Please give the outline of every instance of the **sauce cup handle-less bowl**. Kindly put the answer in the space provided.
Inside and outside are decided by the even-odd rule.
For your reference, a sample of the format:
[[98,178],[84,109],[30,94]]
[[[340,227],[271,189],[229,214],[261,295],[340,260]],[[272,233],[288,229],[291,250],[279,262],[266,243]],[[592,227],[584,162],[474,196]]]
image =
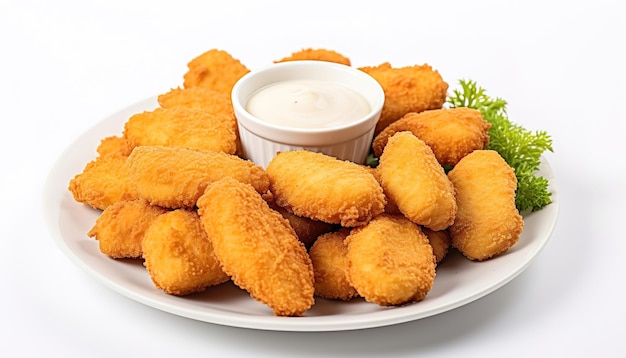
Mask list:
[[[376,124],[380,116],[385,99],[383,89],[376,80],[367,74],[350,66],[322,61],[292,61],[275,64],[246,74],[234,85],[232,92],[232,100],[243,151],[242,156],[265,168],[277,152],[302,149],[320,152],[345,160],[363,164],[368,155]],[[321,128],[303,128],[274,124],[256,117],[246,110],[247,101],[261,89],[275,83],[293,80],[312,80],[332,82],[344,86],[362,96],[369,103],[370,110],[367,115],[345,124]],[[280,107],[275,111],[281,111]]]

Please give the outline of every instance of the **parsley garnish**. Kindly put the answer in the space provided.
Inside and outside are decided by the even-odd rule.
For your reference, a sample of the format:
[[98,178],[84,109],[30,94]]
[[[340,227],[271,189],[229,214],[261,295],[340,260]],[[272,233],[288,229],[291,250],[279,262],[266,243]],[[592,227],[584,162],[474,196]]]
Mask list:
[[485,120],[492,124],[489,133],[490,140],[486,149],[496,150],[514,170],[517,178],[518,184],[516,192],[516,206],[520,212],[529,210],[536,211],[541,209],[552,202],[551,194],[548,190],[548,180],[536,173],[541,162],[541,156],[546,150],[552,152],[552,138],[544,131],[538,131],[532,132],[510,121],[506,112],[506,101],[502,99],[489,97],[483,88],[477,86],[476,82],[471,80],[459,80],[461,89],[455,89],[452,95],[448,96],[447,103],[452,107],[467,107],[479,110]]

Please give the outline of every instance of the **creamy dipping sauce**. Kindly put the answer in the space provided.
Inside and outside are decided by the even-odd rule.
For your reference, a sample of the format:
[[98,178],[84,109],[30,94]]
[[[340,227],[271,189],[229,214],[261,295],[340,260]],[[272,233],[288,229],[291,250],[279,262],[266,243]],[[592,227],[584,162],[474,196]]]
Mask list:
[[333,127],[347,124],[365,116],[370,112],[370,107],[367,101],[359,94],[348,88],[336,83],[318,80],[290,80],[275,83],[261,89],[252,95],[246,104],[246,110],[259,119],[278,125],[299,128],[320,128]]

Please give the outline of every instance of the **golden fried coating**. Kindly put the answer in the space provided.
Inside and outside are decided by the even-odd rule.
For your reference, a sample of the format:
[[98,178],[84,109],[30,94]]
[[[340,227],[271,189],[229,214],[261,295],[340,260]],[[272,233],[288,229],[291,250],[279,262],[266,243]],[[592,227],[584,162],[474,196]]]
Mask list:
[[234,112],[230,95],[222,92],[218,92],[207,88],[201,87],[182,88],[178,87],[158,96],[158,103],[163,108],[185,107],[186,108],[202,108],[213,114],[226,114],[234,117]]
[[348,247],[344,244],[344,240],[350,232],[348,228],[343,228],[338,231],[324,234],[317,239],[309,250],[309,254],[313,265],[315,281],[315,294],[320,297],[328,299],[337,299],[346,301],[358,296],[357,292],[348,281],[347,274],[349,263],[347,255]]
[[427,237],[433,249],[436,265],[443,261],[446,257],[448,252],[451,245],[451,239],[448,230],[434,231],[424,227],[422,227],[422,231]]
[[452,246],[456,248],[468,258],[472,260],[485,260],[505,252],[517,242],[523,229],[524,222],[515,205],[515,193],[517,186],[517,180],[513,170],[495,150],[477,150],[467,155],[447,174],[455,188],[458,206],[458,212],[454,223],[449,229],[452,240]]
[[410,112],[420,112],[431,109],[438,109],[442,107],[446,100],[448,85],[442,78],[440,74],[429,65],[418,65],[402,67],[392,67],[390,63],[386,62],[376,66],[358,68],[376,79],[382,87],[385,94],[385,100],[380,119],[375,130],[376,134],[380,133],[387,126]]
[[103,210],[116,202],[124,200],[133,200],[139,197],[133,182],[129,179],[129,170],[126,164],[126,157],[118,154],[116,155],[111,154],[97,157],[96,159],[87,163],[83,171],[75,176],[70,180],[68,188],[76,201],[86,204],[94,208]]
[[215,255],[212,244],[203,228],[197,212],[182,209],[178,209],[159,216],[150,226],[146,232],[142,244],[144,263],[156,287],[169,294],[180,296],[203,291],[208,287],[220,284],[230,279],[221,268],[220,264]]
[[217,115],[227,115],[235,122],[236,142],[236,155],[243,153],[233,108],[230,94],[219,92],[202,87],[192,87],[190,88],[175,88],[166,93],[159,96],[158,101],[162,108],[184,107],[189,108],[200,108]]
[[224,113],[219,114],[210,112],[201,108],[172,107],[174,108],[158,108],[152,111],[145,111],[131,116],[124,126],[124,136],[133,147],[157,145],[208,150],[234,154],[236,150],[237,128],[235,117]]
[[146,200],[140,199],[129,201],[119,201],[109,206],[101,213],[92,229],[88,232],[88,236],[98,240],[100,251],[106,255],[113,258],[142,258],[142,242],[145,232],[155,219],[166,212],[166,209],[156,206],[150,205]]
[[275,63],[291,61],[304,60],[312,60],[332,62],[341,64],[349,66],[352,65],[350,59],[337,52],[333,50],[323,49],[319,49],[307,48],[293,53],[289,56],[281,59],[281,60],[274,61]]
[[98,156],[118,155],[126,157],[131,153],[133,147],[124,137],[116,136],[110,136],[101,140],[101,141],[97,149]]
[[183,85],[185,88],[196,87],[202,87],[230,95],[234,84],[244,75],[249,72],[248,68],[226,51],[216,49],[212,49],[191,60],[188,64],[188,71],[184,75],[184,81]]
[[377,168],[385,194],[395,203],[400,211],[410,220],[433,230],[442,230],[450,226],[454,220],[457,208],[453,186],[435,157],[429,146],[409,132],[398,132],[390,138],[380,158],[380,163]]
[[[384,212],[388,214],[402,214],[398,208],[395,202],[388,196],[386,196],[386,202],[387,200],[384,210]],[[381,186],[382,188],[382,182],[380,176],[380,172],[378,168],[379,167],[375,167],[363,166],[368,169],[368,171],[372,173]]]
[[273,309],[275,316],[300,316],[314,304],[314,278],[312,264],[305,247],[299,240],[287,220],[269,206],[265,200],[248,184],[242,183],[231,178],[226,178],[210,184],[198,202],[198,210],[204,227],[212,241],[216,254],[224,270],[232,279],[235,284],[249,292],[252,297]]
[[348,161],[339,160],[334,157],[319,153],[303,150],[280,152],[271,160],[266,169],[270,179],[271,189],[277,205],[283,207],[297,215],[329,223],[350,227],[366,224],[370,219],[384,210],[386,200],[381,187],[372,174],[362,166]]
[[435,275],[435,260],[432,248],[419,226],[404,217],[385,214],[381,214],[362,227],[354,228],[345,240],[348,250],[349,267],[348,272],[349,282],[366,301],[376,303],[383,306],[398,305],[422,300],[433,286]]
[[309,249],[313,243],[320,235],[332,231],[335,227],[334,225],[320,221],[298,216],[290,212],[286,209],[274,204],[275,205],[270,204],[270,207],[280,213],[284,218],[288,220],[300,241]]
[[209,183],[216,181],[225,177],[232,177],[240,181],[251,184],[259,193],[266,193],[269,189],[269,179],[266,172],[260,167],[251,162],[240,158],[236,156],[223,153],[162,146],[141,146],[135,148],[128,158],[128,163],[130,178],[135,185],[139,195],[153,204],[169,208],[193,208]]
[[458,108],[429,110],[418,113],[413,112],[407,114],[400,119],[392,123],[376,136],[373,142],[373,148],[375,156],[380,156],[389,138],[394,134],[401,131],[409,131],[430,146],[440,164],[454,166],[461,158],[475,150],[484,149],[490,140],[488,132],[491,124],[483,119],[482,114],[477,110],[469,108],[459,107]]

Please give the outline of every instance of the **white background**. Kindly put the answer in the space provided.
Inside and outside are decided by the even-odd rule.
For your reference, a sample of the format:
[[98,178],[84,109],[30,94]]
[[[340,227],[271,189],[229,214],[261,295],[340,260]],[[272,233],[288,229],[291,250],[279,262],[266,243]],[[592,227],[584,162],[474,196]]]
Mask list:
[[[0,352],[11,357],[50,356],[85,357],[128,356],[305,357],[326,356],[377,357],[450,356],[515,357],[538,356],[620,356],[626,349],[622,325],[626,317],[625,299],[624,228],[626,130],[624,50],[626,29],[622,7],[618,1],[363,1],[347,4],[337,1],[169,1],[74,1],[0,0],[0,115],[2,119],[0,195]],[[454,87],[458,78],[473,78],[491,94],[507,99],[510,118],[532,130],[543,129],[553,136],[555,152],[547,155],[560,185],[561,213],[551,240],[526,271],[498,291],[463,307],[429,318],[394,326],[346,332],[306,333],[261,331],[220,326],[186,319],[136,303],[100,284],[69,260],[51,239],[42,207],[43,185],[51,167],[69,143],[106,116],[130,104],[180,85],[188,61],[212,47],[226,50],[252,70],[306,47],[334,49],[350,58],[354,66],[375,65],[388,60],[395,66],[429,63]]]

